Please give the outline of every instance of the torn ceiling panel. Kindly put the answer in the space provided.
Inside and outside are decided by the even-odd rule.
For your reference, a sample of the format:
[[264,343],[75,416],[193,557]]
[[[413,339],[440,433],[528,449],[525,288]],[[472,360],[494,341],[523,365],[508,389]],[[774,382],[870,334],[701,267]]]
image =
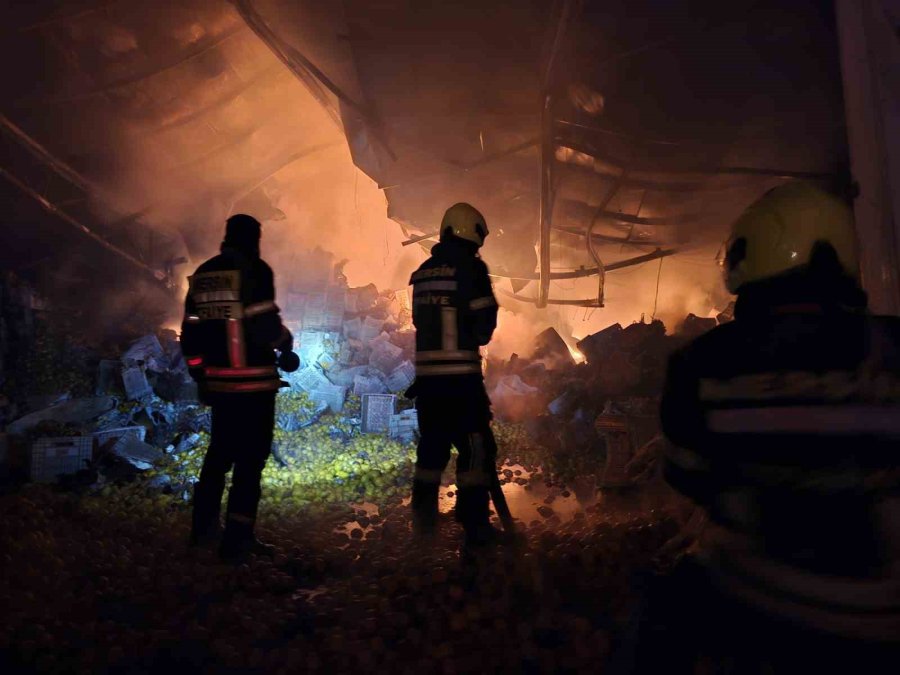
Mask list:
[[179,3],[131,2],[96,3],[79,11],[48,1],[30,10],[32,24],[20,15],[16,39],[27,49],[40,49],[46,76],[32,75],[38,87],[11,74],[4,76],[7,95],[15,103],[7,113],[30,135],[41,140],[47,148],[104,189],[93,194],[95,216],[107,223],[118,221],[123,214],[141,212],[138,226],[183,236],[191,250],[208,249],[210,240],[219,237],[222,220],[233,205],[253,194],[255,207],[277,216],[277,206],[266,203],[264,183],[293,162],[318,161],[317,154],[344,143],[343,134],[316,100],[257,36],[231,4],[218,0],[193,0]]
[[[660,228],[676,227],[675,239],[696,245],[718,241],[737,212],[762,192],[792,175],[827,181],[847,155],[831,3],[808,0],[787,5],[775,1],[720,4],[708,0],[619,2],[570,2],[571,21],[564,32],[549,89],[553,97],[553,141],[559,157],[554,186],[562,203],[581,200],[582,209],[558,208],[553,215],[556,226],[585,229],[584,210],[599,202],[623,168],[630,172],[610,208],[630,217],[652,217]],[[254,2],[286,41],[306,45],[325,62],[341,53],[333,77],[360,95],[385,141],[377,144],[365,130],[347,134],[356,160],[386,190],[390,216],[415,232],[432,231],[446,205],[463,198],[476,203],[503,233],[515,233],[500,247],[490,239],[487,254],[503,268],[533,271],[538,218],[540,156],[535,144],[507,156],[502,153],[541,137],[540,108],[546,61],[562,3],[536,1],[516,3],[432,3],[348,1],[331,6],[330,24],[320,3]],[[275,22],[276,6],[290,6],[295,22]],[[616,215],[597,214],[605,227],[615,227]],[[347,63],[356,64],[356,79],[347,74]],[[301,32],[305,25],[315,25],[320,30]],[[481,162],[499,153],[503,160]]]
[[[817,0],[718,3],[711,0],[565,1],[533,0],[511,3],[468,0],[452,3],[399,0],[236,0],[44,2],[4,8],[7,43],[22,56],[23,67],[3,72],[11,119],[104,190],[93,195],[95,215],[109,223],[138,212],[136,224],[178,234],[192,251],[207,250],[228,210],[240,205],[274,221],[286,214],[277,194],[305,194],[293,176],[307,176],[333,149],[347,142],[354,162],[383,189],[389,215],[409,234],[434,232],[445,207],[461,199],[474,203],[487,215],[493,232],[484,253],[498,273],[527,278],[536,271],[543,138],[549,138],[554,202],[551,238],[554,270],[593,264],[582,236],[592,228],[597,251],[609,263],[661,245],[675,244],[690,252],[716,246],[730,220],[757,195],[793,175],[829,180],[847,154],[831,3]],[[542,128],[543,94],[551,94],[550,124]],[[550,46],[558,33],[553,69],[548,73]],[[607,206],[599,208],[613,184],[619,185]],[[559,29],[563,8],[570,20]]]

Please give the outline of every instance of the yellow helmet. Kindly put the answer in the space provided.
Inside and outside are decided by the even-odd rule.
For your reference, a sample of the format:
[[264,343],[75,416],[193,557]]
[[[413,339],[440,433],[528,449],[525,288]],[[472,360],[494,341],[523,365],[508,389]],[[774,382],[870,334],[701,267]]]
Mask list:
[[772,189],[745,210],[734,224],[726,248],[724,264],[725,282],[730,293],[738,293],[745,284],[776,276],[791,269],[802,267],[810,262],[811,254],[816,243],[823,242],[832,246],[844,271],[854,278],[858,277],[858,264],[853,215],[849,207],[839,199],[805,181],[796,181]]
[[483,244],[485,239],[489,233],[484,217],[479,211],[469,204],[465,203],[457,203],[450,207],[444,214],[440,228],[440,236],[442,241],[449,236],[454,236],[474,243],[480,248]]

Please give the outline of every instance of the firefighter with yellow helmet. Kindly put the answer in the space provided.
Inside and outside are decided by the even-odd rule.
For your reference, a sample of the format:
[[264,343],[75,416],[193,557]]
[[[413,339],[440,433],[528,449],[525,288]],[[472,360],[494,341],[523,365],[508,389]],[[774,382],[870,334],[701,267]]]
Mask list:
[[456,518],[464,527],[467,544],[475,546],[493,543],[498,533],[489,523],[489,489],[491,472],[496,472],[496,444],[490,425],[492,418],[489,399],[484,386],[480,348],[489,342],[496,326],[498,306],[493,293],[487,267],[477,254],[489,232],[483,215],[469,204],[459,203],[449,208],[442,219],[439,243],[433,247],[430,257],[412,275],[410,281],[413,287],[413,320],[416,330],[416,381],[406,395],[416,401],[421,436],[418,448],[412,498],[413,520],[416,533],[424,536],[434,531],[438,510],[438,495],[442,473],[451,458],[451,445],[458,449]]
[[[900,319],[870,316],[866,297],[859,284],[853,214],[845,202],[809,183],[792,182],[769,191],[738,217],[726,246],[724,272],[727,288],[737,295],[734,320],[701,336],[671,358],[661,409],[662,427],[672,443],[666,458],[666,480],[708,512],[711,524],[700,540],[697,554],[686,558],[651,605],[637,650],[638,672],[688,672],[698,648],[706,657],[740,663],[743,672],[795,672],[876,672],[895,666],[900,629],[900,480],[897,441],[900,436]],[[684,607],[689,603],[691,617],[702,616],[700,625],[688,619]],[[878,663],[889,653],[893,666]]]

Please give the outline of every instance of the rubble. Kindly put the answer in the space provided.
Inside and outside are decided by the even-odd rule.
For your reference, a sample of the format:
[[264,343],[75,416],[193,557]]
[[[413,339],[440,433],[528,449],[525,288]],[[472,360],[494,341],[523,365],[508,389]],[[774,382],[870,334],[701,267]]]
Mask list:
[[[434,560],[422,565],[421,550],[403,545],[409,529],[407,499],[414,468],[417,415],[396,397],[414,380],[414,335],[395,314],[398,302],[372,289],[345,289],[338,328],[327,296],[306,304],[322,318],[308,317],[298,334],[306,345],[332,343],[305,358],[302,371],[284,376],[292,387],[278,392],[272,461],[265,467],[259,525],[261,536],[280,546],[276,561],[252,561],[253,576],[182,553],[190,524],[187,506],[209,442],[209,409],[172,395],[182,367],[171,351],[171,340],[159,337],[163,357],[127,363],[144,374],[152,391],[135,400],[110,399],[109,409],[77,424],[134,477],[133,483],[117,483],[112,472],[105,473],[75,510],[53,489],[30,493],[36,509],[17,521],[15,508],[9,508],[8,548],[15,563],[33,562],[23,552],[37,550],[36,568],[48,561],[49,581],[41,585],[27,574],[28,593],[64,596],[67,580],[53,573],[56,558],[105,573],[87,575],[66,607],[81,619],[71,628],[78,641],[106,640],[96,650],[101,657],[121,644],[136,645],[142,656],[119,656],[123,670],[139,670],[168,648],[167,630],[220,637],[197,639],[205,658],[234,663],[234,669],[304,668],[343,672],[361,664],[360,655],[387,669],[406,672],[440,666],[439,658],[396,655],[379,644],[421,644],[433,626],[464,626],[467,616],[527,636],[505,651],[505,669],[539,671],[543,640],[560,640],[562,658],[587,654],[582,665],[566,670],[591,672],[608,648],[610,636],[592,617],[612,616],[612,595],[621,607],[630,565],[615,565],[625,549],[642,570],[670,533],[661,531],[661,512],[637,518],[581,505],[575,517],[566,513],[567,485],[584,504],[596,498],[597,487],[612,485],[619,454],[611,437],[620,436],[633,448],[656,428],[652,415],[658,394],[656,373],[673,344],[656,326],[611,330],[605,337],[584,339],[595,348],[584,365],[565,360],[553,367],[546,359],[521,359],[489,368],[488,385],[498,414],[494,427],[502,457],[526,470],[504,470],[505,487],[538,502],[538,523],[523,526],[531,553],[523,561],[499,555],[484,572],[498,582],[491,598],[466,600],[456,561],[460,531],[451,518],[441,530]],[[91,626],[96,597],[115,597],[142,609],[162,588],[184,612],[147,615],[148,643],[125,622],[111,624],[112,635]],[[296,644],[278,642],[306,616],[293,616],[306,585],[329,588],[303,611],[312,613],[318,633],[295,637]],[[42,634],[67,637],[42,602],[22,602],[33,614],[19,616],[13,637],[40,625]],[[205,598],[219,618],[188,620],[197,597]],[[29,541],[36,521],[52,534],[38,547],[15,548],[18,541]],[[478,670],[462,649],[450,671]],[[627,435],[600,420],[604,414],[627,419]],[[378,610],[385,597],[411,597],[415,602]],[[524,618],[508,623],[518,612],[542,622],[534,638]],[[117,537],[140,541],[141,546],[102,546]],[[240,627],[246,616],[255,617],[253,637]],[[3,593],[17,599],[26,597],[9,581]],[[254,648],[268,638],[273,646],[254,656]],[[491,661],[484,669],[504,670],[503,661]],[[351,535],[339,529],[349,520],[356,522]],[[361,575],[379,579],[377,584],[360,585]],[[103,386],[113,393],[124,385],[116,381]],[[358,620],[358,616],[384,616],[384,621]],[[505,601],[526,602],[527,613]],[[509,501],[517,518],[522,502]],[[114,361],[116,378],[123,364]],[[172,579],[170,569],[184,570]]]
[[46,437],[38,439],[32,444],[29,467],[29,479],[35,482],[51,482],[63,475],[76,473],[82,470],[87,469],[92,459],[92,441],[91,437],[73,436],[71,437]]
[[45,409],[31,413],[20,418],[8,425],[7,430],[9,434],[23,434],[39,424],[48,421],[56,422],[60,424],[84,424],[96,418],[113,408],[116,400],[107,396],[75,399],[67,400]]
[[145,427],[141,426],[128,426],[126,427],[110,428],[93,432],[92,436],[101,450],[110,449],[125,437],[130,436],[142,441],[146,440],[147,431]]
[[135,401],[146,397],[153,393],[152,388],[146,376],[144,369],[139,366],[135,365],[122,370],[122,378],[126,395],[129,400]]
[[730,322],[734,319],[735,302],[731,301],[722,312],[718,313],[716,317],[716,320],[719,325]]
[[128,434],[123,436],[114,444],[110,450],[112,454],[128,462],[138,469],[143,470],[149,470],[162,458],[164,453],[160,450],[152,445],[143,441],[134,434]]
[[368,365],[359,365],[346,368],[337,368],[328,373],[327,379],[333,384],[353,389],[355,378],[359,375],[365,376],[369,371]]
[[381,376],[376,373],[373,373],[371,369],[367,368],[365,372],[355,375],[353,382],[353,393],[358,396],[362,397],[372,394],[382,394],[387,392],[388,388]]
[[386,334],[382,334],[380,338],[374,341],[369,359],[369,365],[379,370],[386,375],[392,373],[403,361],[403,349],[392,344]]
[[179,439],[178,444],[171,449],[175,452],[182,453],[188,452],[200,445],[202,438],[200,434],[195,432],[196,433],[191,433]]
[[418,418],[417,411],[413,408],[391,416],[389,423],[389,438],[405,443],[412,443],[416,441],[419,433]]
[[26,399],[26,406],[29,411],[36,411],[45,409],[70,399],[70,392],[63,392],[46,395],[31,396]]
[[151,386],[154,394],[163,400],[169,402],[183,402],[196,401],[198,396],[198,386],[189,376],[186,371],[182,373],[170,371],[155,374]]
[[564,391],[561,395],[548,404],[547,408],[550,413],[557,416],[564,414],[573,403],[575,398],[574,392],[569,391]]
[[313,391],[322,390],[331,385],[329,381],[321,371],[321,370],[313,366],[308,366],[293,373],[287,374],[286,378],[292,387],[296,387],[308,393]]
[[138,366],[144,366],[154,370],[158,370],[165,367],[161,364],[164,360],[164,352],[161,343],[155,334],[145,335],[145,336],[134,342],[122,356],[122,362],[127,365]]
[[537,335],[535,339],[531,359],[535,361],[542,361],[547,368],[551,369],[562,368],[574,365],[575,361],[566,343],[554,327],[550,327]]
[[370,342],[380,335],[382,333],[385,321],[368,315],[362,323],[359,333],[358,339],[364,343]]
[[490,397],[494,407],[502,417],[512,420],[522,419],[532,412],[536,405],[532,397],[539,392],[538,388],[527,385],[519,375],[506,375],[500,379],[490,393]]
[[279,404],[276,414],[276,427],[287,432],[294,432],[307,427],[318,421],[329,408],[328,404],[323,402],[314,402],[305,394],[298,395],[292,392],[287,392],[278,395]]
[[716,318],[705,318],[699,317],[693,314],[688,314],[678,331],[680,336],[686,339],[692,339],[699,336],[717,326],[718,322]]
[[585,357],[590,364],[595,364],[604,360],[609,355],[611,346],[618,338],[622,330],[622,326],[617,323],[589,336],[576,343],[576,347]]
[[360,339],[362,328],[362,320],[358,317],[348,320],[343,323],[343,334],[347,339],[358,340]]
[[[279,391],[275,432],[294,436],[321,426],[330,439],[341,444],[355,443],[363,427],[362,396],[373,394],[393,396],[394,404],[375,422],[371,411],[366,426],[370,434],[384,434],[384,440],[372,439],[366,443],[385,443],[392,448],[404,447],[415,438],[410,413],[403,414],[401,426],[389,441],[391,416],[396,412],[396,393],[405,391],[413,383],[415,334],[409,327],[408,294],[381,293],[372,285],[351,289],[338,285],[328,286],[324,279],[308,293],[288,292],[288,304],[295,315],[285,317],[297,337],[297,351],[303,367],[295,373],[282,374],[289,388]],[[10,432],[18,435],[52,421],[55,432],[79,431],[95,441],[106,462],[122,459],[131,468],[154,472],[167,456],[201,458],[211,423],[209,409],[197,403],[197,386],[190,376],[175,331],[165,330],[131,341],[118,360],[97,358],[94,391],[112,395],[87,402],[82,398],[44,408],[61,397],[56,395],[32,399],[31,404],[43,409],[23,417],[10,427]],[[104,467],[104,472],[131,479],[121,463]],[[178,483],[159,478],[154,485],[178,489]],[[199,472],[199,464],[193,460],[180,471]],[[33,434],[47,436],[52,429],[42,427]],[[16,405],[8,405],[3,412],[15,415]]]
[[388,376],[386,383],[390,391],[397,392],[403,392],[411,386],[415,379],[415,367],[412,362],[407,360],[396,367]]
[[333,414],[340,413],[343,409],[348,388],[331,384],[326,382],[308,391],[309,398],[316,403],[325,404]]

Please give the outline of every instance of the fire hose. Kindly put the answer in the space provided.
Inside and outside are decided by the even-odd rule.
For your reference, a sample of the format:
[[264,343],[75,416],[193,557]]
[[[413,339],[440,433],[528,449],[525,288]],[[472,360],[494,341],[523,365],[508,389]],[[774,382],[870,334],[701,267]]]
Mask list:
[[496,470],[491,472],[489,491],[490,496],[505,533],[511,535],[515,535],[515,524],[509,508],[499,480],[499,475]]

